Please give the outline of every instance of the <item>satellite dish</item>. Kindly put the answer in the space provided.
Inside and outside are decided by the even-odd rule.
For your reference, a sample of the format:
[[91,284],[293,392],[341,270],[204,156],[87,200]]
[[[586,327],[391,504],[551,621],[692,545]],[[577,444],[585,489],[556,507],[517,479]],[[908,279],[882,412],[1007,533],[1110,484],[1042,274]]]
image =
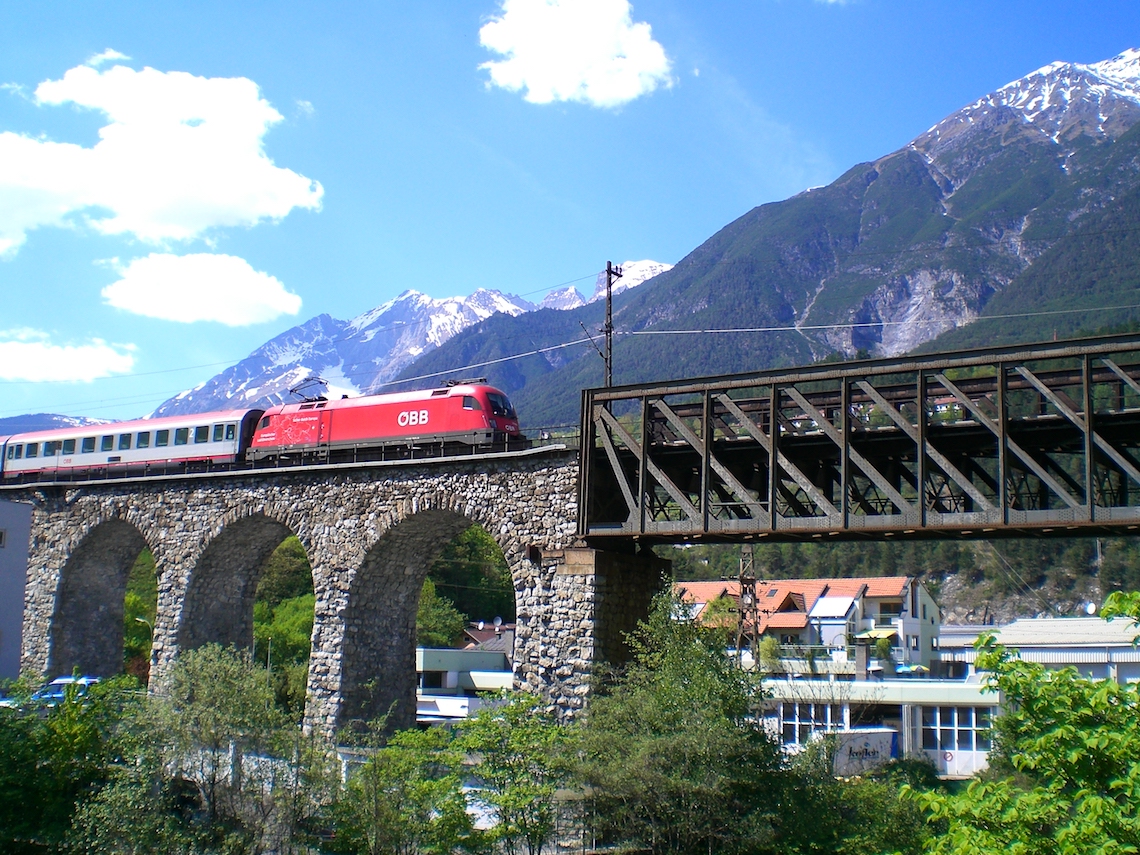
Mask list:
[[1097,607],[1096,603],[1090,601],[1085,604],[1085,611],[1087,615],[1092,616],[1096,615]]
[[501,626],[503,622],[502,617],[496,616],[493,621],[493,623],[496,628]]
[[485,622],[481,620],[480,620],[477,625],[478,630],[483,630],[485,626]]

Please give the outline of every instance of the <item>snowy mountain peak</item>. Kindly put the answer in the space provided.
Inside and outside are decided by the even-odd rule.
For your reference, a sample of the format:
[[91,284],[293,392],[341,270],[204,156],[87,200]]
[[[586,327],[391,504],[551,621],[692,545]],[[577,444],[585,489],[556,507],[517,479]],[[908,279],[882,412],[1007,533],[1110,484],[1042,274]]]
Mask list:
[[[195,388],[186,391],[161,404],[153,416],[194,413],[223,408],[252,407],[295,400],[288,391],[309,377],[318,375],[327,382],[329,396],[356,395],[380,391],[418,357],[442,344],[464,329],[497,313],[515,316],[540,308],[521,297],[481,287],[466,297],[434,298],[411,289],[346,322],[322,314],[285,332],[259,347],[247,358]],[[639,284],[671,266],[649,261],[627,262],[615,294]],[[550,293],[541,306],[570,309],[586,302],[573,287]],[[605,296],[604,275],[593,299]]]
[[1110,59],[1090,64],[1054,62],[1004,86],[944,119],[912,143],[914,147],[933,156],[972,137],[975,132],[988,133],[998,127],[1017,122],[1020,132],[1046,136],[1054,142],[1080,135],[1116,137],[1140,119],[1140,49],[1130,49]]
[[[615,281],[612,288],[613,296],[631,289],[672,268],[673,265],[647,260],[640,261],[627,261],[619,266],[622,272],[621,278]],[[594,293],[587,302],[593,302],[605,298],[606,290],[606,274],[603,270],[597,277]]]

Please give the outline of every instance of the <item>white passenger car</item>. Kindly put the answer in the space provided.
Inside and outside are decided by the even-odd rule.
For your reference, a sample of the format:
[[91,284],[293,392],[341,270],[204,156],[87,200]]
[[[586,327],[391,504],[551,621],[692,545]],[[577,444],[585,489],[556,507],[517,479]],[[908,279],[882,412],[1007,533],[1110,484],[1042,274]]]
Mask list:
[[201,414],[38,431],[13,435],[4,439],[2,468],[4,479],[51,480],[72,476],[94,477],[141,471],[178,471],[199,466],[203,468],[213,464],[232,464],[242,459],[262,410],[234,410]]

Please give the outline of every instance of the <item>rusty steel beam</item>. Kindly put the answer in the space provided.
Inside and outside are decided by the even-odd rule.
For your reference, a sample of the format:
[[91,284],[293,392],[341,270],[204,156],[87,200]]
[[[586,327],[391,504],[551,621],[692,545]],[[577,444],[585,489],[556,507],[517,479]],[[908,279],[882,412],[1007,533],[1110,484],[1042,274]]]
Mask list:
[[993,537],[1002,535],[1100,533],[1140,530],[1140,334],[1129,334],[1061,342],[790,369],[584,391],[578,535],[598,543],[842,539],[877,537]]

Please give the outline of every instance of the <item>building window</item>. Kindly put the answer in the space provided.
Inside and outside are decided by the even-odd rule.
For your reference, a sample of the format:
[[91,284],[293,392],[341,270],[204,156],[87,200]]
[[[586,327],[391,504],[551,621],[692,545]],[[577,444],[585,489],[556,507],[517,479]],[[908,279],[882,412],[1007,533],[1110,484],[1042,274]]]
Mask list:
[[909,645],[911,650],[920,651],[920,636],[908,636],[910,644]]
[[780,704],[780,720],[782,740],[785,745],[806,745],[812,733],[839,730],[845,726],[842,704],[808,703],[797,703],[785,702]]
[[0,529],[0,548],[5,548],[6,544],[6,532],[4,529]]
[[426,671],[422,673],[421,684],[421,688],[426,689],[439,689],[443,688],[443,684],[444,672]]
[[945,751],[988,751],[991,746],[990,730],[993,712],[991,707],[941,706],[941,707],[922,707],[922,742],[924,750]]

